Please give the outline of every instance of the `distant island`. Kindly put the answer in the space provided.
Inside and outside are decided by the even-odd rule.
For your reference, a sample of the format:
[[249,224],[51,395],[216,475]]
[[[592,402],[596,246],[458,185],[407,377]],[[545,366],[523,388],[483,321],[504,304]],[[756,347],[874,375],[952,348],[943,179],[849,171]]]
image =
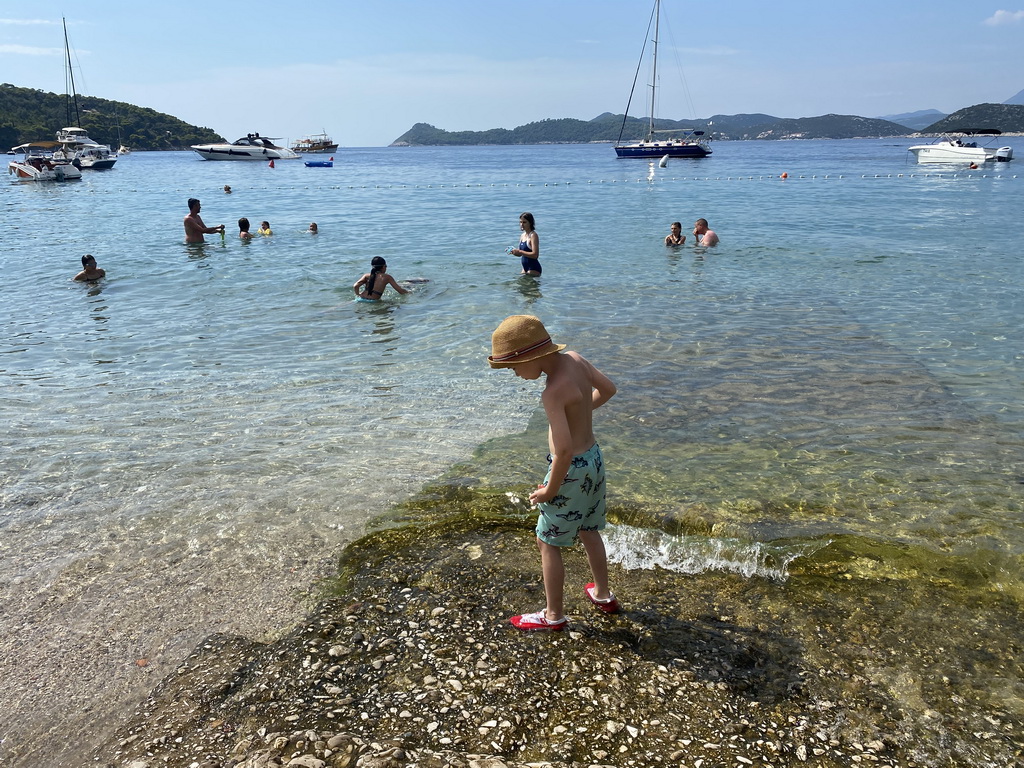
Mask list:
[[[1024,104],[980,104],[962,109],[949,115],[932,110],[891,117],[904,118],[909,125],[885,119],[832,114],[815,117],[787,119],[764,114],[715,115],[706,119],[683,121],[655,120],[657,130],[688,129],[706,130],[715,140],[777,140],[905,137],[917,134],[934,134],[960,129],[994,128],[1006,133],[1024,133]],[[425,123],[417,123],[389,146],[435,146],[579,143],[615,143],[623,123],[623,115],[604,113],[588,121],[569,118],[543,120],[510,129],[450,132]],[[624,141],[640,140],[647,132],[648,118],[627,117],[622,136]]]
[[[79,94],[77,98],[81,116],[81,126],[94,141],[114,147],[123,144],[135,150],[163,150],[187,148],[193,144],[216,142],[225,140],[210,129],[188,124],[172,116],[148,108]],[[0,147],[13,147],[28,142],[53,140],[58,130],[69,125],[67,117],[66,96],[35,89],[23,88],[5,83],[0,85]]]

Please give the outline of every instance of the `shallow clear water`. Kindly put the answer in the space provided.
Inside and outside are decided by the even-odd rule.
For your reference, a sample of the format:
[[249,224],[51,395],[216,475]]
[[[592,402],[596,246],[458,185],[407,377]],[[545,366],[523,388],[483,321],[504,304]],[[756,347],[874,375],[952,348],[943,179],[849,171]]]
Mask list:
[[[664,169],[616,159],[609,145],[342,150],[332,169],[205,162],[185,153],[137,153],[74,184],[0,184],[5,235],[0,245],[6,288],[0,319],[0,406],[6,437],[0,480],[0,589],[3,630],[37,621],[68,622],[71,634],[109,631],[125,655],[170,656],[211,630],[256,631],[291,611],[289,601],[368,520],[462,461],[484,482],[519,489],[543,476],[543,439],[535,408],[540,389],[486,367],[490,331],[508,313],[538,313],[556,338],[583,353],[617,381],[621,393],[602,411],[597,424],[622,522],[611,537],[613,556],[636,567],[659,565],[688,572],[721,567],[759,579],[814,571],[836,556],[825,549],[836,539],[893,546],[887,567],[902,578],[978,577],[977,589],[1021,596],[1024,343],[1020,332],[1024,182],[1015,162],[970,170],[908,164],[905,141],[719,143],[706,161],[673,161]],[[353,302],[350,286],[380,254],[398,279],[425,278],[410,295],[370,305]],[[541,238],[542,279],[525,279],[503,248],[518,241],[518,214],[533,211]],[[723,243],[709,252],[661,245],[674,219],[688,232],[697,217],[707,216]],[[180,221],[192,196],[201,198],[206,224],[227,223],[229,236],[185,247]],[[244,244],[232,236],[238,217],[270,221],[276,235]],[[108,277],[97,284],[72,283],[82,253],[94,254]],[[9,645],[11,663],[39,661],[39,649]]]

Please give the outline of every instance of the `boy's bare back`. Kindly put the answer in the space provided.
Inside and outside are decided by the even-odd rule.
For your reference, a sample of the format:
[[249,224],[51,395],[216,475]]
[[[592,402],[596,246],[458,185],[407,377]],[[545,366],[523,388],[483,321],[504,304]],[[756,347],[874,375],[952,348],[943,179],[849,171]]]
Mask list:
[[549,422],[549,450],[553,455],[566,450],[572,455],[584,454],[595,442],[592,424],[593,410],[608,400],[615,392],[614,384],[579,353],[570,351],[552,355],[542,399]]

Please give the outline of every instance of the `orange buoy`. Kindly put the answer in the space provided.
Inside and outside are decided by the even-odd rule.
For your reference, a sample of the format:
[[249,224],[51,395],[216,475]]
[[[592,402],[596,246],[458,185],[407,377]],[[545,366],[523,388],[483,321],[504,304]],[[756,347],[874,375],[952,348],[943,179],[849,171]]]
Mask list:
[[787,179],[788,177],[788,172],[783,172],[780,177],[782,179]]

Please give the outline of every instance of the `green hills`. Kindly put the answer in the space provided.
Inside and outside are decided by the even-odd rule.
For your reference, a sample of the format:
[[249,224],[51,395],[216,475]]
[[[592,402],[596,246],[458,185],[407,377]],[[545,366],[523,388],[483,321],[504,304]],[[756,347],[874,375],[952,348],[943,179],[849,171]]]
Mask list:
[[[121,143],[134,149],[159,150],[186,148],[193,144],[223,141],[221,137],[209,128],[190,125],[172,116],[151,109],[89,96],[77,96],[80,124],[94,141],[116,147]],[[28,142],[53,140],[58,130],[74,123],[67,120],[67,96],[0,83],[0,147],[11,147]]]
[[[908,136],[916,132],[907,126],[884,119],[832,114],[815,117],[788,119],[758,113],[733,115],[715,115],[710,118],[686,121],[655,120],[656,131],[689,128],[707,131],[715,140],[740,140],[835,139]],[[622,115],[604,113],[588,121],[567,118],[542,120],[512,129],[450,132],[425,123],[418,123],[393,142],[391,146],[450,146],[463,145],[616,142],[621,126],[623,141],[637,141],[647,133],[647,118],[626,118],[624,125]],[[958,111],[922,129],[920,133],[939,133],[957,128],[994,128],[1006,133],[1024,132],[1024,105],[998,104],[979,104]]]

